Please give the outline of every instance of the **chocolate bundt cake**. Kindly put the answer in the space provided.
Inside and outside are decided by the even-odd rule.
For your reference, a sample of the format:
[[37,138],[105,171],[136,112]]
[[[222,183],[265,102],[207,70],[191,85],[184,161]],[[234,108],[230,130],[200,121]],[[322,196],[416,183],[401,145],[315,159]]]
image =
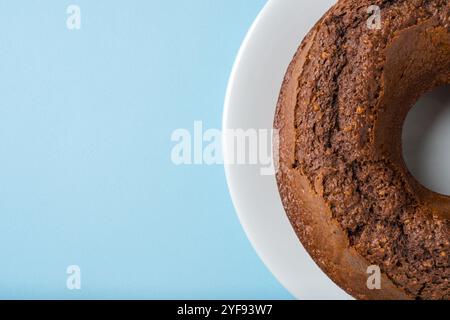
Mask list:
[[[304,39],[290,65],[283,82],[275,117],[275,126],[279,134],[279,167],[277,178],[280,193],[285,210],[301,242],[316,262],[329,277],[357,299],[450,299],[449,238],[450,197],[435,193],[422,186],[409,172],[402,157],[402,126],[408,112],[421,95],[437,87],[450,84],[450,0],[341,0],[325,14]],[[367,287],[368,266],[378,266],[381,271],[381,288],[375,289]],[[368,8],[374,5],[380,7],[381,23],[377,28],[370,28]]]

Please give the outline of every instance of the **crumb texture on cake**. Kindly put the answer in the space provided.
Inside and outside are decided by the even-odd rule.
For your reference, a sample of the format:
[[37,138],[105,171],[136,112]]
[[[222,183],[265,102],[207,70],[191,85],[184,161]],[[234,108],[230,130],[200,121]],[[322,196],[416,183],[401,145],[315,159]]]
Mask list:
[[[450,254],[449,235],[450,197],[439,195],[421,186],[408,171],[402,157],[401,137],[402,125],[409,110],[421,95],[439,86],[450,84],[450,0],[341,0],[319,21],[302,43],[285,77],[275,117],[275,125],[280,135],[280,169],[277,176],[280,192],[287,214],[302,242],[318,264],[342,287],[358,298],[450,299]],[[386,288],[377,293],[366,289],[362,271],[366,265],[379,265],[382,271]],[[370,29],[367,24],[368,16],[367,7],[377,5],[381,10],[381,29]],[[340,242],[342,246],[320,240],[320,233],[331,232],[328,241]],[[353,271],[359,275],[349,276]]]

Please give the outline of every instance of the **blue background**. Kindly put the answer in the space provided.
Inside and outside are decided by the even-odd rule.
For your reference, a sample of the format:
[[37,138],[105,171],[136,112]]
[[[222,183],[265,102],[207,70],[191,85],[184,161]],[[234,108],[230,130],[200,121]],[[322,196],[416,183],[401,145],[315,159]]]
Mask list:
[[[0,298],[235,298],[291,298],[264,266],[251,247],[235,215],[221,166],[175,166],[171,161],[171,133],[178,128],[193,130],[194,120],[201,120],[206,128],[220,128],[225,89],[234,59],[247,30],[266,0],[243,0],[61,1],[0,1]],[[66,8],[70,3],[81,7],[82,30],[71,31],[66,28]],[[82,290],[69,291],[66,287],[66,267],[73,264],[81,266]]]

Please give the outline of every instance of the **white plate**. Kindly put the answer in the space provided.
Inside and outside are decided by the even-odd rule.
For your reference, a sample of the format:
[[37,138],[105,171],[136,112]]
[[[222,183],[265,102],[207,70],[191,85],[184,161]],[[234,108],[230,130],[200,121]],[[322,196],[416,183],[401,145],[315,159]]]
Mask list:
[[[225,104],[223,123],[224,132],[229,129],[263,129],[270,130],[273,126],[275,108],[283,78],[290,62],[302,39],[319,18],[334,4],[334,0],[311,1],[303,0],[269,0],[248,33],[236,60],[229,83]],[[353,299],[330,280],[314,262],[299,242],[284,212],[274,176],[262,176],[259,165],[230,165],[233,155],[228,152],[232,144],[232,136],[223,135],[225,170],[230,192],[241,223],[257,253],[279,281],[298,299]],[[426,186],[440,193],[450,194],[450,167],[448,163],[450,156],[450,91],[448,85],[426,95],[418,102],[408,116],[403,134],[404,155],[411,172]]]
[[[288,66],[302,39],[320,17],[334,4],[334,0],[311,1],[301,0],[270,0],[266,5],[250,29],[237,57],[230,80],[226,97],[223,124],[223,129],[272,129],[275,109],[282,81]],[[284,212],[278,191],[275,176],[262,176],[258,165],[236,165],[226,164],[225,169],[230,192],[240,220],[253,246],[265,264],[285,288],[291,292],[297,299],[350,299],[352,298],[331,281],[314,262],[298,240]],[[226,152],[231,144],[231,137],[224,134],[224,163],[231,163],[230,155]]]

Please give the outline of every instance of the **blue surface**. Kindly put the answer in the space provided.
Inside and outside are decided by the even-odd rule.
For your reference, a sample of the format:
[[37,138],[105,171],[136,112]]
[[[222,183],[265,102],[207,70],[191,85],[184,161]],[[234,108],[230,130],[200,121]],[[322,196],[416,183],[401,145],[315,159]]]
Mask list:
[[[260,261],[251,247],[234,212],[221,166],[175,166],[170,159],[172,131],[178,128],[192,129],[195,120],[201,120],[206,128],[220,128],[225,89],[234,58],[247,30],[266,0],[243,0],[63,1],[0,1],[0,298],[235,298],[291,298]],[[81,30],[68,31],[66,8],[70,3],[81,7]],[[66,268],[70,265],[80,265],[82,290],[68,290]]]

